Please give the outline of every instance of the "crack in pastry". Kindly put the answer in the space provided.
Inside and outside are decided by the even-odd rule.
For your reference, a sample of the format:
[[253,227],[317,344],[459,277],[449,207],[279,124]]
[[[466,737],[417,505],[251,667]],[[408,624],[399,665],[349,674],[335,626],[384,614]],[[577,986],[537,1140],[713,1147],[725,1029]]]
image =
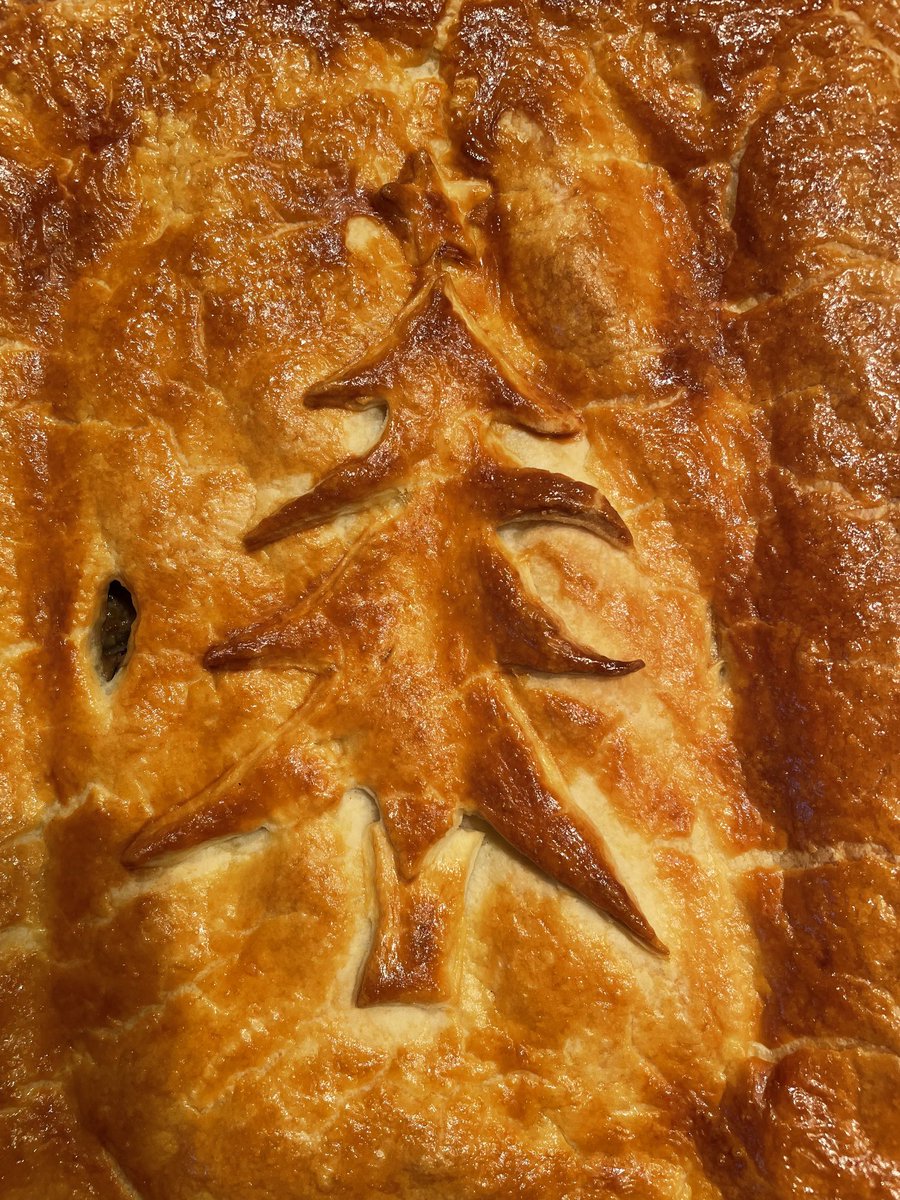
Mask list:
[[[368,512],[388,498],[399,500],[352,545],[329,576],[294,606],[232,632],[206,652],[203,663],[211,671],[292,666],[321,677],[291,726],[301,791],[340,794],[349,787],[363,787],[376,798],[381,820],[375,836],[379,917],[356,997],[360,1004],[445,1001],[450,997],[465,883],[476,847],[457,827],[464,816],[477,816],[527,860],[606,914],[647,948],[667,952],[640,907],[618,876],[600,833],[580,810],[542,753],[515,700],[515,674],[527,672],[621,677],[643,668],[642,660],[618,660],[572,639],[521,579],[498,534],[507,524],[541,522],[574,526],[624,552],[632,539],[618,512],[593,486],[550,471],[520,466],[488,442],[492,424],[512,424],[539,438],[572,435],[580,424],[570,406],[521,381],[478,334],[433,246],[418,289],[383,342],[346,370],[308,390],[306,404],[354,411],[381,406],[387,415],[381,436],[366,454],[340,462],[308,492],[287,502],[248,531],[244,544],[250,553],[350,513]],[[128,866],[141,867],[212,838],[246,831],[268,818],[263,789],[240,779],[185,802],[145,825],[124,853]],[[344,749],[335,763],[320,748],[336,737]]]
[[98,670],[105,682],[111,682],[123,666],[131,646],[133,626],[137,618],[137,612],[131,592],[120,580],[114,579],[109,582],[96,627],[98,659]]

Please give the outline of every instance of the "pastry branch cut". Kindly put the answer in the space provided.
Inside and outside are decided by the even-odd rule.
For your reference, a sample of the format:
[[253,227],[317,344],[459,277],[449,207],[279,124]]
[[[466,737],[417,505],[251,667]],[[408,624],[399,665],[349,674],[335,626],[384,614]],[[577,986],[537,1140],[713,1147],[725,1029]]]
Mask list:
[[253,551],[306,529],[314,528],[341,514],[365,508],[371,504],[401,477],[406,463],[404,429],[389,418],[381,437],[366,455],[348,460],[332,470],[309,492],[288,503],[271,516],[258,524],[244,539],[246,548]]
[[484,508],[501,524],[552,523],[576,527],[599,536],[614,546],[622,548],[631,546],[632,538],[627,526],[608,500],[594,486],[558,473],[502,464],[485,457],[469,474],[469,483],[473,490],[481,495]]
[[302,718],[298,711],[285,722],[272,741],[263,744],[234,764],[208,786],[146,822],[122,853],[122,864],[132,869],[155,865],[170,856],[186,852],[209,842],[255,831],[278,818],[272,803],[273,792],[286,780],[290,781],[294,801],[317,797],[317,808],[331,788],[331,774],[328,759],[319,748],[304,743],[302,739]]
[[596,908],[609,914],[639,941],[660,954],[669,953],[617,876],[599,834],[574,807],[561,788],[552,786],[520,719],[515,718],[509,700],[505,704],[498,689],[481,679],[470,688],[470,700],[485,735],[473,744],[468,765],[470,794],[476,811],[496,832],[549,876],[573,890]]
[[641,660],[623,661],[608,658],[570,640],[562,632],[557,622],[536,599],[526,594],[514,566],[497,545],[492,545],[487,539],[475,551],[475,562],[483,591],[486,613],[496,650],[498,663],[505,667],[559,674],[574,673],[615,676],[629,674],[642,668],[644,664]]

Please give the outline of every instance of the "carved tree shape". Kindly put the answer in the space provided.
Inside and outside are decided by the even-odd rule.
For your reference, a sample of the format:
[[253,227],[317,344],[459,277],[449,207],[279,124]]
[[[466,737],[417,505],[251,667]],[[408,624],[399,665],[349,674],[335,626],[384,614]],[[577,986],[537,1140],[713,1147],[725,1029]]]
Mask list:
[[[266,776],[291,771],[298,802],[338,798],[348,787],[363,787],[377,799],[381,820],[374,833],[378,923],[357,996],[359,1004],[442,1001],[451,994],[464,891],[481,835],[459,825],[465,815],[477,817],[537,867],[607,914],[648,947],[666,952],[645,917],[616,875],[599,832],[574,803],[516,701],[517,672],[582,673],[613,678],[641,669],[641,661],[617,661],[572,640],[524,584],[498,537],[500,528],[519,521],[576,525],[623,551],[632,543],[629,532],[609,502],[592,486],[549,471],[521,467],[487,444],[490,423],[514,424],[539,437],[572,436],[581,426],[576,411],[530,385],[489,346],[441,268],[451,205],[422,200],[413,178],[392,190],[390,204],[406,206],[390,220],[406,235],[411,261],[419,268],[421,285],[385,340],[352,367],[306,393],[307,405],[360,410],[378,405],[387,413],[381,437],[366,454],[341,462],[314,487],[261,521],[244,539],[250,553],[350,512],[370,512],[369,525],[328,577],[294,607],[233,632],[205,653],[205,667],[214,671],[293,665],[320,676],[309,698],[271,744],[209,788],[146,824],[126,850],[123,861],[136,868],[209,840],[257,828],[272,817]],[[457,259],[468,245],[461,235],[450,244]],[[326,747],[337,738],[344,749],[339,762]],[[440,219],[439,237],[421,227]]]

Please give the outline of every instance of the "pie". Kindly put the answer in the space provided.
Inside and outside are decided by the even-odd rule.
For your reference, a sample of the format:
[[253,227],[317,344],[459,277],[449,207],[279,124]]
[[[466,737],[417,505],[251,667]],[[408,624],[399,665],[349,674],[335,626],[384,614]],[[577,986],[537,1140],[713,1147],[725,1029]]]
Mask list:
[[900,265],[900,9],[887,0],[12,0],[0,15],[0,509],[0,756],[0,1195],[5,1200],[788,1200],[896,1200],[900,1195]]

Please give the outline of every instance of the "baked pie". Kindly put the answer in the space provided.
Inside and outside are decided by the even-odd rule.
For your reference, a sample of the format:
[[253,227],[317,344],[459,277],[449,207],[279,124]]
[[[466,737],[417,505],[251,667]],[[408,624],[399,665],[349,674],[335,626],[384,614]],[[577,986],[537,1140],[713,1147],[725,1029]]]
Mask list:
[[2,794],[0,806],[0,1192],[4,1200],[524,1199],[900,1198],[900,797],[900,14],[891,0],[13,0],[0,15]]

